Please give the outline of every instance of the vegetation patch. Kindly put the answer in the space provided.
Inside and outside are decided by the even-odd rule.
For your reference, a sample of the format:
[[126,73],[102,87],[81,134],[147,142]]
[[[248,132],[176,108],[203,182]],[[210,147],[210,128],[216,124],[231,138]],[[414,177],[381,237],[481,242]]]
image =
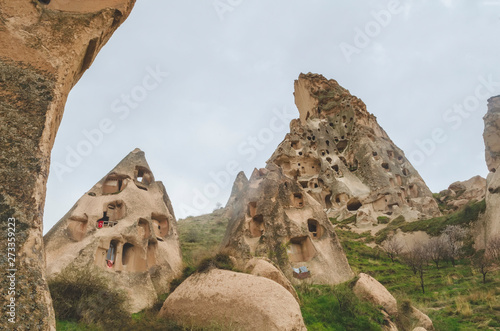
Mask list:
[[462,208],[456,212],[448,215],[404,224],[399,227],[404,232],[424,231],[432,236],[439,236],[448,225],[458,225],[462,227],[468,227],[479,219],[480,214],[484,213],[486,206],[485,200],[477,202],[470,202]]
[[378,224],[388,224],[390,222],[390,218],[386,216],[380,216],[378,217],[377,218]]
[[186,264],[190,266],[197,266],[203,259],[214,256],[214,252],[218,251],[219,246],[223,239],[226,229],[229,220],[224,216],[225,209],[217,209],[212,214],[195,217],[190,217],[178,221],[177,226],[180,240],[183,259]]
[[303,318],[308,330],[382,330],[381,325],[383,325],[384,318],[379,308],[367,302],[358,299],[352,290],[352,284],[346,283],[335,286],[317,285],[311,285],[303,283],[296,288],[297,292],[302,303],[301,307]]
[[[483,276],[471,262],[469,255],[457,260],[454,267],[450,261],[441,263],[438,269],[432,262],[425,266],[424,274],[425,280],[425,294],[422,293],[419,274],[414,274],[411,268],[398,259],[392,260],[377,247],[372,249],[359,241],[352,241],[352,233],[337,228],[336,232],[341,242],[351,267],[356,274],[360,272],[369,274],[385,286],[396,298],[400,304],[407,301],[427,314],[432,320],[437,331],[479,330],[490,330],[500,327],[500,270],[495,268],[489,272],[485,283],[483,283]],[[395,321],[398,325],[412,322],[404,319]]]
[[55,313],[58,320],[73,322],[77,325],[83,323],[94,329],[104,328],[107,329],[119,329],[124,327],[130,319],[130,317],[127,312],[127,298],[126,294],[110,287],[108,278],[103,275],[102,271],[94,267],[83,269],[78,269],[67,268],[54,278],[48,282],[50,292],[52,297]]

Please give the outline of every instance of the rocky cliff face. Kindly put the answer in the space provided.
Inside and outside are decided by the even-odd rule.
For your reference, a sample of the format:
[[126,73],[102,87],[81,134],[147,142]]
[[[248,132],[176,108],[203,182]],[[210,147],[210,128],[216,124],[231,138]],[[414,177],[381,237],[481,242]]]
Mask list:
[[[16,218],[16,308],[15,327],[30,329],[55,329],[55,323],[50,297],[45,280],[42,232],[42,219],[50,153],[63,112],[65,101],[70,90],[90,65],[98,52],[128,15],[133,7],[135,0],[72,1],[0,0],[0,122],[0,175],[2,182],[0,189],[0,210],[3,233],[7,233],[7,222],[9,218]],[[1,257],[2,268],[7,269],[8,258],[5,253]],[[2,252],[7,252],[7,240],[1,240],[0,247]],[[3,277],[0,283],[1,288],[8,288],[8,279]],[[4,290],[2,297],[4,303],[11,299]]]
[[96,266],[109,278],[110,285],[120,288],[129,294],[131,311],[136,312],[153,305],[159,295],[168,292],[169,282],[182,272],[182,260],[175,218],[171,203],[162,183],[155,180],[142,151],[136,149],[125,158],[97,184],[78,200],[74,207],[48,232],[44,239],[46,249],[48,279],[66,268],[81,269]]
[[483,220],[483,226],[482,233],[479,240],[479,245],[483,245],[491,238],[500,234],[500,176],[498,171],[500,163],[500,96],[496,96],[488,99],[488,111],[484,118],[485,128],[483,136],[486,148],[485,153],[487,166],[490,172],[487,178],[486,203],[486,211]]
[[377,222],[377,216],[389,216],[393,218],[403,214],[408,221],[440,215],[438,207],[430,191],[418,173],[406,158],[402,150],[395,145],[377,122],[375,116],[367,112],[365,104],[333,80],[328,80],[318,74],[301,74],[295,82],[295,101],[300,113],[300,119],[291,121],[290,131],[267,163],[278,165],[287,177],[298,182],[306,192],[328,211],[330,216],[342,219],[356,214],[358,227],[370,226]]
[[[312,283],[327,284],[336,284],[346,281],[354,276],[331,223],[328,219],[321,205],[294,180],[284,175],[282,169],[270,163],[266,169],[255,170],[249,180],[245,181],[242,175],[239,175],[228,207],[230,216],[228,227],[221,247],[223,252],[233,256],[244,266],[246,262],[254,256],[264,256],[273,260],[293,283],[299,283],[302,277],[311,278]],[[297,274],[292,268],[306,267],[309,273]]]

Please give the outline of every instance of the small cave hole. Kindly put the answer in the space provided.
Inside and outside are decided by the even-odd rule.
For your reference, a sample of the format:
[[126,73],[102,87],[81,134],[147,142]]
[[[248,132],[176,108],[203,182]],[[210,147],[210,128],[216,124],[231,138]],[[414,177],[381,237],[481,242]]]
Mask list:
[[362,203],[356,198],[351,198],[347,203],[347,209],[350,211],[356,211],[362,207]]
[[294,193],[293,196],[293,205],[297,208],[302,208],[304,205],[304,201],[302,193]]

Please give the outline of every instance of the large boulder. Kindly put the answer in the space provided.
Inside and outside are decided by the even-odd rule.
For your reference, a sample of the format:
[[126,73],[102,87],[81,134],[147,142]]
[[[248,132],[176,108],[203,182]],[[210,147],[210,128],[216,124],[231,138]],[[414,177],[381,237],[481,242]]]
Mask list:
[[[1,218],[5,225],[1,233],[7,233],[7,219],[16,219],[16,276],[18,280],[16,287],[16,316],[18,328],[51,330],[55,329],[55,318],[45,277],[45,260],[42,236],[42,220],[51,151],[59,125],[62,119],[66,100],[71,89],[90,66],[100,50],[132,10],[135,0],[72,1],[62,0],[46,1],[38,0],[0,0],[0,138],[2,146],[0,153],[0,176],[2,180],[0,187],[0,204]],[[3,276],[0,282],[1,289],[9,288],[9,279]],[[0,240],[0,252],[7,252],[7,240]],[[10,296],[4,295],[5,300],[9,302]]]
[[252,258],[245,266],[244,270],[252,275],[264,277],[274,281],[282,286],[293,295],[298,302],[299,302],[298,296],[292,284],[280,270],[268,261],[262,258]]
[[188,327],[199,327],[216,326],[223,329],[228,328],[242,330],[306,330],[301,313],[299,305],[291,293],[274,281],[261,277],[224,270],[214,269],[204,273],[196,273],[184,281],[165,301],[159,315],[164,318],[171,320]]
[[412,306],[411,312],[411,316],[416,322],[417,327],[423,328],[425,330],[434,330],[434,328],[432,320],[425,314],[421,311],[415,307]]
[[387,289],[374,278],[364,273],[359,273],[359,278],[356,282],[353,289],[354,293],[361,299],[368,301],[374,304],[382,307],[389,315],[394,316],[398,313],[397,305],[397,301]]

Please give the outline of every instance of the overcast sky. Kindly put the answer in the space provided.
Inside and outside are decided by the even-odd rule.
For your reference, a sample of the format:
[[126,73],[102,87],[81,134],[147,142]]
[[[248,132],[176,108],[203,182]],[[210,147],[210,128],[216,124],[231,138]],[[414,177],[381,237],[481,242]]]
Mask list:
[[44,232],[48,231],[71,207],[77,200],[136,146],[144,151],[156,179],[163,182],[172,201],[177,218],[211,212],[219,201],[225,206],[237,170],[244,170],[248,177],[254,167],[262,167],[289,130],[288,122],[298,115],[293,96],[293,82],[301,72],[319,73],[338,82],[363,101],[392,139],[407,155],[433,192],[447,188],[452,182],[487,173],[484,157],[483,122],[488,97],[500,94],[499,36],[500,30],[500,0],[476,1],[382,1],[372,0],[345,2],[324,0],[294,1],[233,0],[207,1],[138,0],[128,20],[120,27],[70,94],[53,150],[44,217]]

